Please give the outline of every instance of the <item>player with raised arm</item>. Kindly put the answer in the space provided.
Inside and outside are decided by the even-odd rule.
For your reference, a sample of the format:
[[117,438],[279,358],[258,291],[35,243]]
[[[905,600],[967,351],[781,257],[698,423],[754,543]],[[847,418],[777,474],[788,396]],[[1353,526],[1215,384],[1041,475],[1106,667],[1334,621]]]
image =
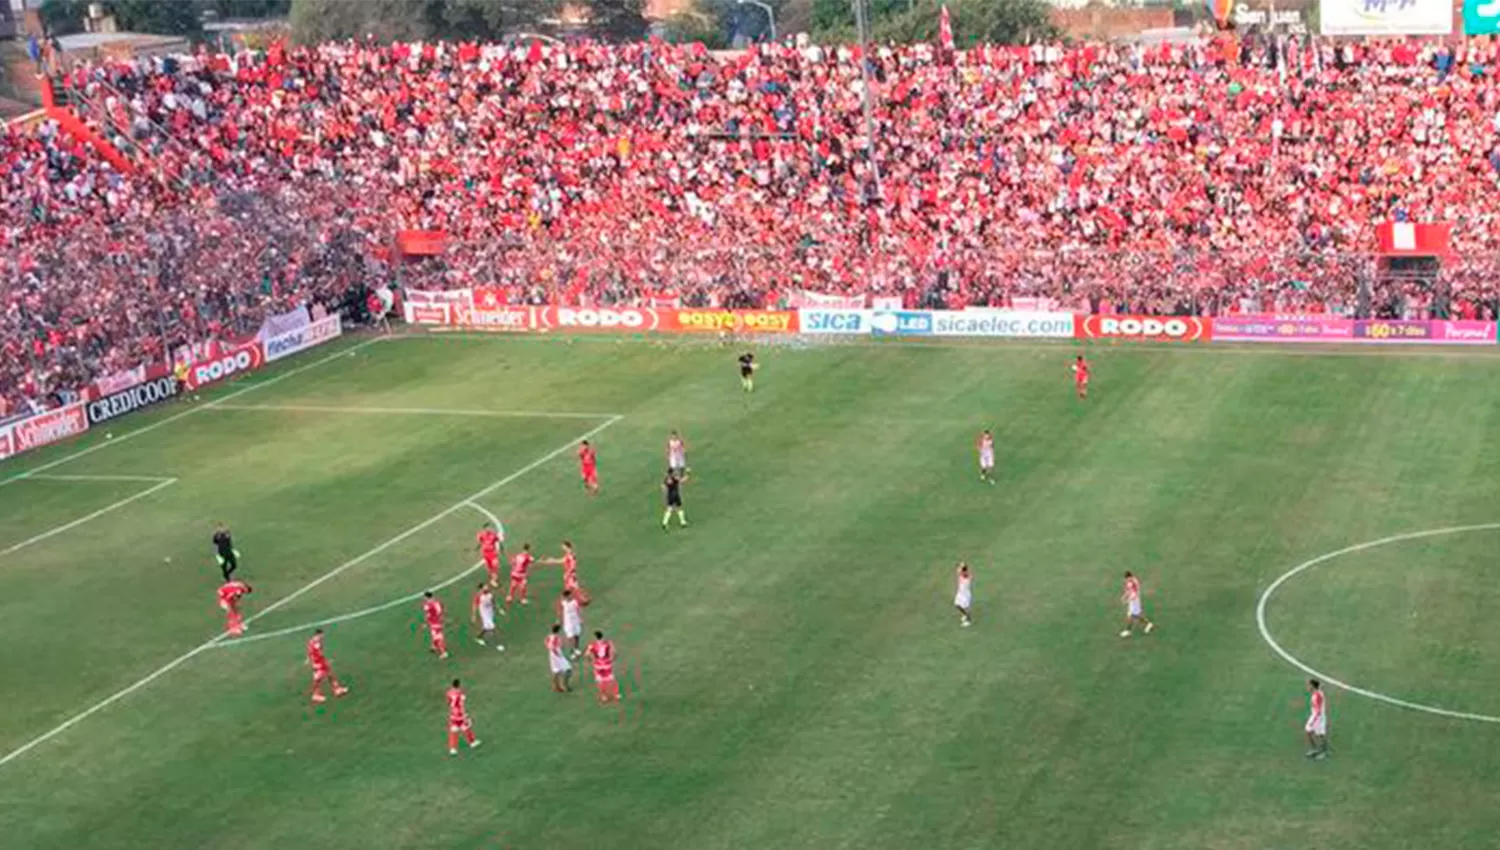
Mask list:
[[754,374],[758,367],[753,353],[746,352],[738,358],[739,367],[743,391],[749,393],[754,391]]
[[306,644],[306,661],[312,670],[312,683],[310,695],[311,703],[323,703],[327,700],[322,691],[322,683],[326,680],[330,682],[335,697],[340,697],[348,693],[349,688],[341,684],[333,673],[323,649],[324,632],[322,628],[317,628]]
[[972,605],[972,575],[969,565],[963,561],[959,561],[956,573],[956,591],[953,604],[960,614],[962,627],[968,627],[972,625],[971,609]]
[[[482,645],[488,645],[486,639],[493,636],[496,630],[496,606],[493,590],[490,584],[481,582],[473,598],[471,614],[474,622],[479,626],[480,631],[476,641]],[[497,651],[504,651],[504,645],[497,642],[496,647]]]
[[1144,633],[1149,634],[1154,628],[1154,623],[1143,614],[1141,585],[1139,580],[1131,571],[1124,571],[1124,585],[1121,599],[1126,606],[1126,617],[1125,626],[1119,636],[1126,639],[1132,635],[1133,626],[1138,623],[1143,624],[1144,628]]
[[562,625],[554,623],[545,641],[545,645],[548,655],[552,686],[554,692],[565,693],[571,691],[570,680],[572,668],[564,650],[564,640],[562,634]]
[[598,692],[598,699],[601,704],[619,700],[620,694],[613,668],[615,657],[615,649],[613,643],[605,639],[603,631],[595,631],[595,638],[586,648],[591,661],[595,681]]
[[580,472],[587,494],[591,496],[597,496],[600,488],[597,467],[597,455],[595,450],[588,440],[582,440],[578,452],[580,467]]
[[440,600],[435,597],[432,591],[426,591],[424,595],[423,610],[423,618],[429,633],[431,649],[441,659],[446,659],[448,655],[444,632],[444,608]]
[[1305,726],[1305,731],[1310,750],[1304,755],[1312,759],[1323,759],[1328,756],[1326,696],[1321,687],[1321,682],[1316,679],[1308,679],[1309,695],[1309,716]]
[[591,598],[581,584],[578,575],[578,564],[575,550],[572,542],[565,539],[562,543],[562,553],[560,557],[544,559],[538,563],[549,565],[561,565],[563,572],[563,588],[571,592],[582,607],[590,604]]
[[667,467],[681,478],[685,478],[688,473],[685,442],[676,430],[671,430],[666,447]]
[[220,521],[215,524],[215,528],[212,540],[215,548],[216,560],[220,568],[225,582],[229,582],[238,565],[239,554],[234,546],[230,530],[224,522]]
[[979,468],[981,480],[993,485],[995,481],[993,473],[995,463],[994,456],[994,439],[992,433],[989,429],[985,429],[980,434],[977,441]]
[[242,613],[239,609],[239,600],[252,592],[252,588],[246,583],[236,580],[227,580],[217,591],[218,604],[226,613],[226,622],[225,633],[236,638],[243,634],[246,628]]
[[1083,355],[1078,355],[1071,368],[1074,378],[1076,395],[1080,399],[1086,399],[1088,389],[1090,365]]
[[679,528],[687,526],[680,488],[685,480],[668,470],[663,480],[662,486],[666,506],[662,521],[662,527],[664,531],[668,530],[671,517],[675,512],[679,521]]
[[578,659],[581,655],[580,641],[583,628],[581,607],[571,590],[564,588],[556,604],[556,613],[562,625],[562,630],[566,643],[571,649],[571,659]]
[[480,746],[481,742],[473,732],[472,721],[467,712],[466,695],[461,686],[461,681],[455,677],[446,693],[448,708],[448,750],[451,757],[457,755],[459,736],[462,735],[471,750]]
[[505,599],[506,608],[518,597],[521,605],[529,605],[527,596],[529,571],[535,560],[531,552],[531,548],[529,542],[522,545],[522,551],[513,556],[510,575],[510,581]]
[[499,565],[503,551],[504,535],[503,528],[498,528],[492,523],[486,522],[476,536],[476,548],[479,550],[492,587],[498,587],[499,581]]

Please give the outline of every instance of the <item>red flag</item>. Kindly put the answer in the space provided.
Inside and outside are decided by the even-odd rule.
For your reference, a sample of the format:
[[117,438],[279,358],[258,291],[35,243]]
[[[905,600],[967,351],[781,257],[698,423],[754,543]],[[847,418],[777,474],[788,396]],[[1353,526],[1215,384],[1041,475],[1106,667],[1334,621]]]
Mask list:
[[939,31],[939,46],[945,51],[951,52],[954,48],[954,40],[949,11],[944,3],[940,10]]

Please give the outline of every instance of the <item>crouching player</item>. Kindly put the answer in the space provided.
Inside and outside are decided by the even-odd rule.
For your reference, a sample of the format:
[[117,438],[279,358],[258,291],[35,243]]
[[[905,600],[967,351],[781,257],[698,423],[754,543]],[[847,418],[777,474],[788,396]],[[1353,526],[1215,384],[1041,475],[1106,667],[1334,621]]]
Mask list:
[[245,630],[244,618],[239,608],[239,602],[242,597],[252,592],[252,588],[246,583],[236,580],[228,580],[218,590],[218,601],[220,606],[226,613],[226,633],[234,638],[243,634]]

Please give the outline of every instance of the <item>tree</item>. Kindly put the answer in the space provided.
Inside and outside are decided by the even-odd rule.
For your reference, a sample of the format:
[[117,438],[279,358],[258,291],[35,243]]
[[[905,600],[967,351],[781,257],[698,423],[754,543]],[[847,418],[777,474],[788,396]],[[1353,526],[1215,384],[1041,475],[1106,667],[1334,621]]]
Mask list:
[[429,21],[434,35],[444,38],[475,41],[497,40],[510,33],[522,31],[531,32],[545,32],[552,28],[548,22],[557,18],[562,10],[562,0],[441,0],[430,7]]
[[213,10],[220,19],[258,19],[284,16],[288,14],[291,6],[291,0],[201,0],[203,8]]
[[726,49],[730,43],[722,24],[706,15],[696,11],[679,11],[665,21],[665,37],[667,41],[676,44],[702,43],[707,48],[713,50]]
[[193,35],[201,31],[198,6],[194,3],[177,0],[114,0],[108,5],[119,29],[124,31],[168,35]]
[[293,34],[299,42],[306,43],[372,36],[381,42],[422,40],[431,35],[432,0],[293,0],[290,12]]
[[627,41],[641,39],[645,34],[648,22],[644,19],[644,0],[587,0],[586,5],[589,12],[589,34],[596,38],[608,41]]
[[[1058,36],[1058,30],[1050,18],[1050,8],[1044,0],[954,0],[948,4],[956,45],[962,47],[980,43],[1012,44],[1052,39]],[[910,6],[903,0],[870,0],[870,38],[872,42],[936,42],[941,4],[938,0],[916,0]],[[842,19],[836,16],[834,6],[841,0],[816,0],[813,13],[816,38],[826,42],[850,41],[856,38],[852,8],[846,2]]]

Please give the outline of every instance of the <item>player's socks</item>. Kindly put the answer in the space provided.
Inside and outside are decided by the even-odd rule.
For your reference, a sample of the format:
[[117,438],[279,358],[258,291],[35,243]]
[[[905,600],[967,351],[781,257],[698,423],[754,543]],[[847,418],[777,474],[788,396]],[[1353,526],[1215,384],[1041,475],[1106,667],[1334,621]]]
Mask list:
[[450,748],[449,751],[450,756],[456,756],[457,754],[457,749],[455,748]]
[[320,692],[316,692],[311,696],[311,701],[315,703],[321,703],[326,701],[326,696]]
[[477,739],[471,739],[468,744],[469,748],[472,749],[478,748],[482,742]]
[[346,686],[339,686],[334,689],[334,696],[339,697],[347,694],[350,689]]
[[1145,634],[1150,634],[1154,628],[1154,622],[1148,622],[1144,629]]
[[685,517],[685,511],[678,510],[679,527],[685,527],[688,525],[687,521]]
[[1125,629],[1120,632],[1120,638],[1129,638],[1132,633],[1130,629]]
[[458,734],[450,732],[448,739],[450,754],[457,754]]
[[502,652],[506,649],[505,648],[504,645],[497,644],[496,646],[496,650]]

